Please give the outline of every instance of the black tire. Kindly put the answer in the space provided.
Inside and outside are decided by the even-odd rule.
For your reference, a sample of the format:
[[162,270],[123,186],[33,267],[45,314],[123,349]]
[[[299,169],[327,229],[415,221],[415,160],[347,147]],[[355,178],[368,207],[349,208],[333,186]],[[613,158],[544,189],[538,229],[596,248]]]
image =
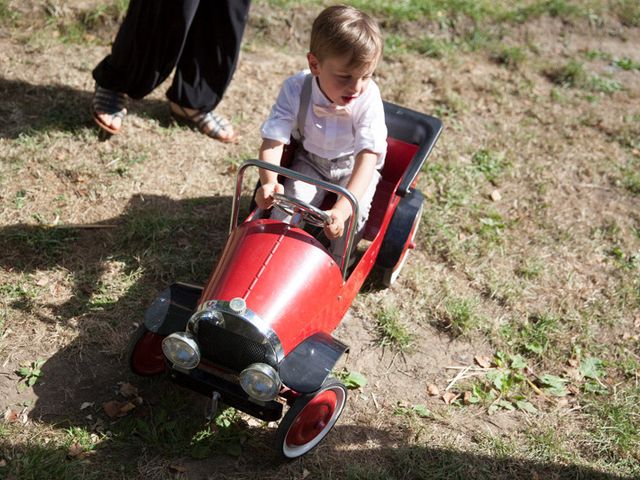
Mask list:
[[423,205],[421,204],[419,209],[415,216],[412,226],[401,252],[400,257],[394,266],[390,268],[383,269],[383,277],[382,282],[385,287],[391,287],[396,281],[405,264],[409,254],[409,251],[415,247],[415,239],[419,226],[423,209]]
[[299,397],[294,402],[279,424],[276,436],[276,446],[281,455],[287,459],[297,458],[307,453],[320,443],[333,427],[339,418],[346,403],[347,395],[347,389],[338,379],[328,378],[320,389],[313,393]]

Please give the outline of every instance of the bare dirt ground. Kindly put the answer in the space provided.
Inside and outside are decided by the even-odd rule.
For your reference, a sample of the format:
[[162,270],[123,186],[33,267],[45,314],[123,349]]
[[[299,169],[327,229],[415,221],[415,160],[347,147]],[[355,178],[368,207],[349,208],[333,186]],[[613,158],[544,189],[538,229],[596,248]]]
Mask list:
[[[628,119],[640,113],[640,71],[612,70],[608,61],[595,59],[589,65],[594,73],[613,75],[625,88],[589,102],[570,89],[554,100],[556,87],[544,72],[591,49],[639,61],[640,32],[605,18],[604,27],[545,18],[509,30],[503,43],[527,42],[538,53],[522,67],[510,70],[485,54],[462,52],[439,59],[413,54],[395,55],[381,63],[377,80],[386,100],[442,117],[446,127],[430,162],[467,165],[479,149],[499,150],[511,167],[497,185],[487,182],[478,189],[463,216],[489,205],[513,226],[507,241],[465,258],[463,244],[477,237],[462,220],[451,238],[440,232],[437,213],[427,209],[416,248],[397,285],[387,290],[369,282],[334,335],[351,346],[339,367],[364,374],[368,386],[351,392],[343,418],[321,446],[302,460],[282,465],[269,445],[276,429],[246,421],[249,435],[238,457],[216,452],[201,460],[112,437],[84,459],[84,475],[116,467],[111,478],[359,478],[363,475],[387,478],[391,464],[398,478],[463,478],[473,471],[483,478],[617,478],[583,465],[589,453],[577,444],[576,462],[536,462],[487,448],[487,438],[519,443],[537,424],[579,435],[582,420],[577,406],[537,400],[538,416],[502,410],[490,416],[479,406],[452,407],[426,389],[432,383],[443,393],[461,367],[474,365],[474,356],[492,356],[503,345],[493,336],[509,318],[549,310],[571,317],[585,305],[597,306],[616,301],[617,273],[606,259],[606,244],[593,233],[615,224],[617,242],[627,253],[640,250],[638,197],[623,188],[620,171],[640,156],[620,142],[621,135],[638,136],[640,128]],[[128,371],[125,355],[128,338],[156,293],[175,280],[203,283],[225,241],[233,179],[241,160],[257,156],[260,124],[267,114],[284,77],[304,67],[305,24],[312,13],[295,8],[288,24],[259,5],[255,14],[264,21],[251,23],[235,77],[218,111],[232,119],[242,138],[237,145],[224,145],[170,124],[163,86],[142,101],[132,103],[123,133],[101,142],[90,118],[91,70],[108,51],[108,45],[64,43],[49,33],[5,31],[0,37],[0,283],[2,290],[0,361],[0,408],[24,413],[24,436],[5,448],[37,439],[44,446],[60,429],[78,427],[104,434],[115,430],[102,409],[103,403],[117,398],[120,382],[135,384],[146,404],[133,414],[147,420],[166,399],[190,406],[178,410],[184,421],[198,422],[207,400],[159,380],[139,380]],[[456,337],[442,321],[445,300],[450,293],[479,299],[476,309],[486,320],[482,327]],[[392,308],[414,336],[411,350],[401,353],[379,345],[375,313]],[[615,346],[640,323],[638,307],[630,307],[617,318],[583,324],[587,336]],[[16,372],[21,365],[43,358],[41,381],[28,389]],[[543,267],[534,283],[515,280],[514,271],[533,260]],[[440,198],[442,187],[423,172],[419,185],[430,203]],[[424,419],[405,412],[421,404],[432,413]],[[638,340],[626,337],[630,349],[638,353]],[[278,39],[272,28],[282,28],[288,38]],[[569,338],[557,342],[571,355]],[[542,360],[535,367],[556,372]],[[499,189],[498,202],[489,196]]]

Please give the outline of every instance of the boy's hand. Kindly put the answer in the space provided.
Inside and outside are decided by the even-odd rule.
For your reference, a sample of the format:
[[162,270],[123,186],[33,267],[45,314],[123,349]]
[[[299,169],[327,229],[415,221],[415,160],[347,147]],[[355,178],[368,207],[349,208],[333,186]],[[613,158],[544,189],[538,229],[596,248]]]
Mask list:
[[273,193],[284,193],[284,188],[282,184],[278,183],[268,183],[263,185],[257,190],[255,198],[257,206],[264,210],[271,208],[273,204]]
[[332,222],[324,227],[324,231],[326,236],[331,240],[341,237],[343,235],[345,223],[348,217],[342,210],[333,208],[333,209],[325,211],[332,217]]

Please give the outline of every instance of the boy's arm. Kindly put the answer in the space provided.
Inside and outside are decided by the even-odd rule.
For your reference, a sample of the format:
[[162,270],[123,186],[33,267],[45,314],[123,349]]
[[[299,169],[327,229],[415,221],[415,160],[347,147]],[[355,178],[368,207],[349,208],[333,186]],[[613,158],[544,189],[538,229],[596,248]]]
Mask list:
[[[378,155],[368,150],[363,150],[356,156],[354,169],[346,188],[360,201],[367,189],[372,179],[376,166]],[[343,235],[346,220],[351,216],[352,210],[350,202],[345,197],[340,197],[328,212],[334,221],[324,229],[325,233],[329,239],[334,239]]]
[[[273,193],[283,193],[284,189],[282,185],[278,183],[277,177],[276,173],[268,170],[260,169],[259,172],[261,187],[257,190],[255,200],[259,208],[263,209],[267,209],[271,207],[273,203]],[[263,139],[259,152],[259,159],[268,163],[275,165],[280,164],[284,143],[276,140],[267,139]]]

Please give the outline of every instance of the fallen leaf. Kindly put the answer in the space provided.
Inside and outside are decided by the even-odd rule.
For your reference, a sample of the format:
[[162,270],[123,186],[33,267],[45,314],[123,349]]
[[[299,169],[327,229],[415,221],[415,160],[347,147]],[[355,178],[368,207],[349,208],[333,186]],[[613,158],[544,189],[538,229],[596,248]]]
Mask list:
[[4,418],[5,423],[12,423],[17,421],[18,419],[18,412],[9,408],[5,411]]
[[80,407],[80,410],[83,410],[90,407],[94,406],[94,402],[83,402]]
[[187,468],[180,465],[170,465],[169,468],[170,469],[176,472],[181,473],[185,473],[187,472]]
[[463,396],[463,403],[466,405],[468,405],[472,403],[472,392],[470,391],[466,391]]
[[490,195],[491,200],[495,202],[497,202],[501,200],[502,198],[500,192],[497,190],[493,190]]
[[443,401],[448,405],[452,404],[460,395],[452,392],[445,392],[442,396]]
[[575,358],[570,358],[568,361],[569,366],[574,367],[578,367],[579,363],[579,360]]
[[307,478],[310,474],[310,472],[306,469],[304,469],[302,475],[302,479],[303,479]]
[[567,398],[565,397],[559,397],[556,403],[558,407],[566,408],[569,404],[569,402]]
[[122,402],[114,400],[103,404],[103,409],[107,415],[111,418],[121,417],[126,415],[130,411],[136,408],[134,404],[130,402]]
[[138,392],[138,388],[131,384],[126,382],[121,382],[120,385],[119,393],[124,397],[130,397],[137,396]]
[[67,452],[67,456],[70,458],[74,458],[78,457],[84,453],[84,450],[80,444],[76,442],[72,443],[74,444],[71,444]]
[[490,368],[492,364],[492,362],[491,357],[479,355],[474,357],[474,362],[475,360],[476,364],[483,368]]
[[427,386],[427,390],[428,394],[432,396],[436,396],[439,395],[439,388],[434,384],[428,384]]
[[6,467],[7,463],[5,459],[0,459],[0,468],[2,468]]

